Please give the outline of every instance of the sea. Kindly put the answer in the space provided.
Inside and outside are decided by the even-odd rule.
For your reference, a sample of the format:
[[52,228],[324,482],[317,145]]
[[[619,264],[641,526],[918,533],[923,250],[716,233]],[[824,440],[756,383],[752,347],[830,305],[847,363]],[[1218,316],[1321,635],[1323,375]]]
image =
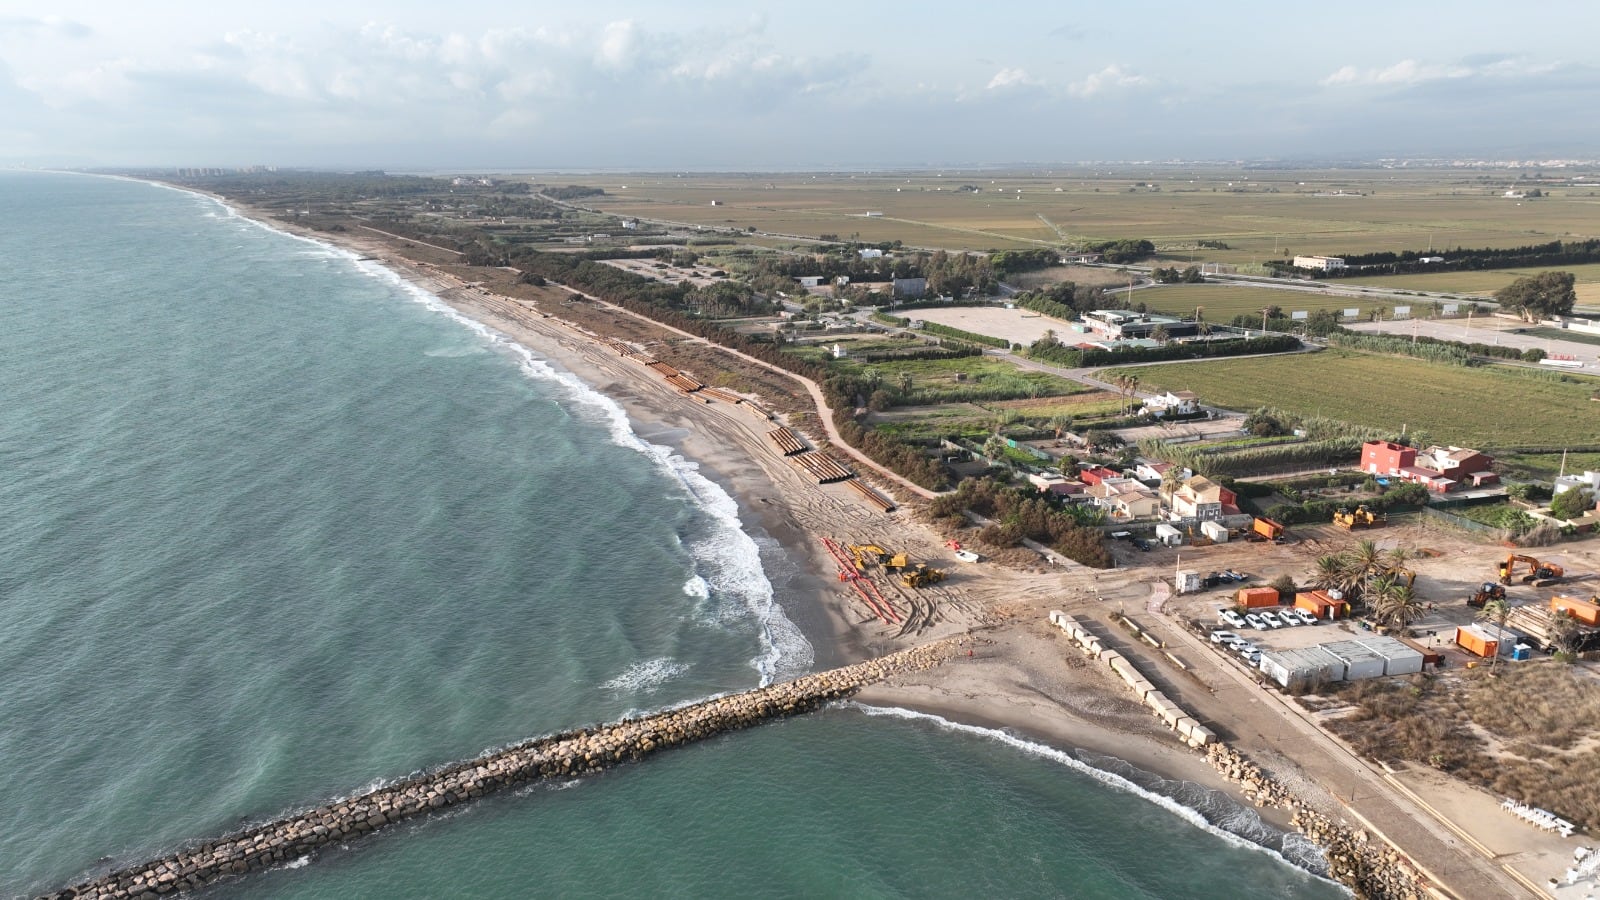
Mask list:
[[[248,220],[214,199],[150,183],[84,175],[0,171],[0,897],[29,897],[103,870],[523,739],[792,677],[816,665],[803,614],[802,562],[761,530],[720,481],[568,372],[451,309],[373,261]],[[1347,894],[1320,876],[1317,851],[1219,794],[1090,756],[920,714],[850,704],[728,735],[587,778],[523,788],[210,889],[215,897],[1135,897],[1330,898]]]

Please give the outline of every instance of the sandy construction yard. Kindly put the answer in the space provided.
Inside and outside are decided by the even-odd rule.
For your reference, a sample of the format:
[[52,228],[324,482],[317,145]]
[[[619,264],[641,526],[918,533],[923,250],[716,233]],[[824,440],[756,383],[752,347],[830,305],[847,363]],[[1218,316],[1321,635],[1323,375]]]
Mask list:
[[899,314],[911,319],[936,323],[980,334],[1004,339],[1014,344],[1028,345],[1044,336],[1045,332],[1053,330],[1064,343],[1070,343],[1071,330],[1067,322],[1024,309],[1008,309],[1001,307],[956,307],[942,309],[934,308],[907,310]]

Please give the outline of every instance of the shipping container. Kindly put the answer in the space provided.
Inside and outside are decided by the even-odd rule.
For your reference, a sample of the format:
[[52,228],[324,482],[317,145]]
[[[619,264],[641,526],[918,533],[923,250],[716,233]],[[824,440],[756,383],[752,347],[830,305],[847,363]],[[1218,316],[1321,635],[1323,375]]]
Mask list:
[[1237,593],[1237,602],[1247,608],[1253,608],[1278,606],[1281,600],[1279,592],[1275,588],[1265,587],[1240,588]]
[[1201,577],[1198,572],[1191,570],[1178,571],[1175,583],[1176,590],[1180,594],[1194,593],[1201,590]]
[[1229,531],[1227,527],[1220,522],[1214,521],[1206,521],[1201,523],[1201,533],[1215,543],[1224,543],[1228,541],[1229,537]]
[[1157,541],[1166,546],[1176,546],[1182,543],[1182,533],[1176,528],[1168,524],[1162,523],[1155,526],[1155,534]]
[[1550,601],[1550,609],[1554,612],[1568,611],[1579,623],[1589,626],[1600,626],[1600,606],[1593,602],[1571,597],[1561,596],[1553,596]]
[[1317,590],[1306,592],[1300,592],[1295,595],[1294,606],[1307,610],[1320,619],[1332,619],[1348,616],[1350,607],[1338,591],[1326,590]]
[[1491,659],[1498,655],[1499,649],[1498,639],[1492,636],[1477,625],[1458,626],[1455,640],[1456,644],[1466,651],[1482,658]]

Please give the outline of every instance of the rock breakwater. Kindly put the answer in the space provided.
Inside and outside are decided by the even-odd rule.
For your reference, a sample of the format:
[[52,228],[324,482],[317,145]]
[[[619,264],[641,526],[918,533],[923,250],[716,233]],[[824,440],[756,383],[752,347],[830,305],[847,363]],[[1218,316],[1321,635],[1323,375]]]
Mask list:
[[74,898],[150,898],[209,885],[221,879],[294,861],[330,844],[344,843],[407,819],[468,802],[505,789],[542,779],[583,775],[642,758],[654,752],[809,711],[851,695],[868,684],[935,666],[956,654],[956,642],[940,641],[859,663],[738,694],[720,697],[642,717],[535,739],[382,787],[360,796],[333,802],[219,838],[200,842],[164,857],[123,867],[45,896],[57,900]]

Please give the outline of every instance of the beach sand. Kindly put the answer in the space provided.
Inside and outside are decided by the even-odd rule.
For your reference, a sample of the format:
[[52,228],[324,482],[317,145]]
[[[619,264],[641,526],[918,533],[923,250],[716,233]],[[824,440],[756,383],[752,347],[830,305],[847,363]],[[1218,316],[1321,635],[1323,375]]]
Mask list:
[[[1292,790],[1300,804],[1366,828],[1376,819],[1386,837],[1458,896],[1525,896],[1526,878],[1519,884],[1401,797],[1374,772],[1309,724],[1288,727],[1294,715],[1170,621],[1157,623],[1191,668],[1181,673],[1117,630],[1116,611],[1143,612],[1153,597],[1154,573],[1093,570],[1078,566],[963,564],[905,506],[916,498],[879,478],[877,485],[904,506],[887,516],[841,485],[820,486],[775,452],[764,432],[775,426],[740,405],[689,399],[635,360],[625,359],[562,316],[614,323],[606,331],[644,346],[665,361],[710,382],[717,353],[619,309],[567,303],[567,290],[516,285],[514,273],[455,267],[451,252],[372,234],[308,232],[261,210],[240,211],[281,228],[378,260],[466,315],[496,329],[623,405],[639,435],[695,461],[736,499],[746,525],[771,537],[799,573],[779,586],[779,600],[813,645],[817,669],[847,663],[939,637],[970,635],[972,655],[909,679],[872,687],[857,698],[865,705],[904,707],[966,724],[1005,729],[1050,746],[1116,757],[1163,778],[1198,783],[1249,804],[1250,800],[1197,751],[1185,747],[1105,668],[1084,658],[1045,618],[1051,609],[1064,609],[1128,650],[1164,691],[1208,724],[1223,722],[1218,734]],[[918,592],[878,579],[881,589],[919,625],[911,628],[879,622],[836,576],[838,567],[821,546],[821,537],[893,548],[952,572],[946,583]],[[766,380],[762,404],[782,411],[815,442],[822,438],[803,391],[777,377]],[[1262,819],[1288,829],[1288,811],[1262,808]]]

